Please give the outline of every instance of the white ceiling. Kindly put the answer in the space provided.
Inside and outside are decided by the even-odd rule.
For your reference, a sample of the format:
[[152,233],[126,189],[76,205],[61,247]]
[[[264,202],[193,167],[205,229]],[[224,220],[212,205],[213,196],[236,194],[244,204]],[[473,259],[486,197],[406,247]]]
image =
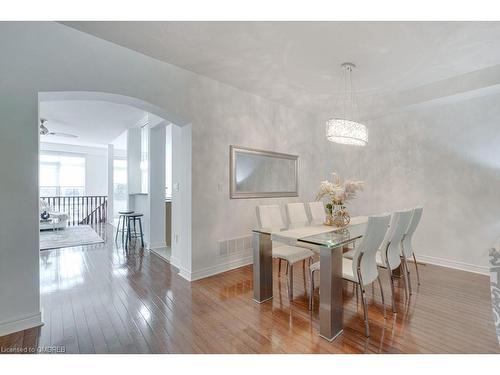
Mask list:
[[441,80],[500,64],[500,22],[64,22],[69,26],[164,61],[231,85],[246,91],[297,109],[323,114],[331,112],[342,86],[342,71],[339,64],[346,61],[353,62],[358,66],[353,76],[355,88],[363,102],[374,102],[369,98],[390,95]]
[[101,101],[79,100],[64,100],[60,101],[44,101],[40,102],[39,111],[40,117],[47,120],[45,125],[50,131],[74,134],[78,136],[77,139],[53,136],[41,136],[41,142],[47,142],[86,145],[95,145],[99,144],[104,145],[110,143],[122,133],[125,129],[138,126],[143,122],[147,115],[147,113],[136,108],[124,105]]

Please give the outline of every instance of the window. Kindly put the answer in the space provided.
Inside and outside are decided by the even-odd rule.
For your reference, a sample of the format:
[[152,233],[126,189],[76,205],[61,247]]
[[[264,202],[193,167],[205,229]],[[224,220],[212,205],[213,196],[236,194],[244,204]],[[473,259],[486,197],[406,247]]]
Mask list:
[[40,196],[81,196],[85,194],[85,157],[81,156],[69,156],[64,154],[46,153],[41,152],[40,157],[39,180]]

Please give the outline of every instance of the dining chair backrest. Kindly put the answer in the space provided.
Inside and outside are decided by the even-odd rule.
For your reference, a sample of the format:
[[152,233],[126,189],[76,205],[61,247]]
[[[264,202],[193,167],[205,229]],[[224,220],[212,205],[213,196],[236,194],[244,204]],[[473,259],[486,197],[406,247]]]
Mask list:
[[410,258],[413,254],[413,250],[412,239],[418,225],[421,219],[423,211],[423,207],[414,207],[411,220],[404,237],[403,242],[403,251],[406,258]]
[[288,220],[289,228],[305,227],[309,225],[309,220],[306,212],[304,203],[287,203],[286,206],[286,211]]
[[392,214],[390,223],[380,249],[384,263],[392,270],[393,270],[399,267],[401,263],[401,243],[408,227],[412,216],[413,210],[408,210],[404,211],[397,211]]
[[308,204],[310,217],[310,221],[311,225],[320,225],[324,223],[325,222],[326,214],[323,202],[317,201],[313,202],[309,202]]
[[353,274],[357,275],[358,264],[361,277],[360,283],[367,285],[376,280],[378,276],[378,271],[376,259],[377,252],[383,240],[388,228],[391,216],[390,214],[381,214],[383,215],[369,216],[365,232],[359,245],[355,247],[352,265],[353,269]]
[[280,206],[276,205],[259,205],[256,209],[258,223],[260,228],[272,231],[279,231],[287,227],[286,226],[283,220]]

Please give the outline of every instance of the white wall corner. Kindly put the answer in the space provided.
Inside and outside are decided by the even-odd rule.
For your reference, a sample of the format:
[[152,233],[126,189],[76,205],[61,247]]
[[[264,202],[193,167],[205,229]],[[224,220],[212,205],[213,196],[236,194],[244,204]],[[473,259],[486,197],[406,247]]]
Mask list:
[[28,329],[41,326],[45,323],[42,322],[41,313],[39,312],[31,315],[27,315],[17,319],[13,320],[0,322],[0,337]]

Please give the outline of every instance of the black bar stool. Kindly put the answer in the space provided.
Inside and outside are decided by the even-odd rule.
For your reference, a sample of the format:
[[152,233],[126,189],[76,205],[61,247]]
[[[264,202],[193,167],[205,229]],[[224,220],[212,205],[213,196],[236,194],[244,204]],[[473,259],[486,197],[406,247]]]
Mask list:
[[[136,213],[135,212],[128,214],[124,215],[126,220],[127,220],[127,230],[126,228],[127,233],[126,237],[125,246],[126,250],[128,247],[128,243],[132,238],[136,238],[140,237],[141,239],[141,244],[144,248],[142,221],[143,214],[141,213]],[[139,224],[139,233],[137,232],[136,225],[137,221]],[[133,231],[133,235],[131,229],[131,225],[132,223],[134,228]]]
[[[119,214],[119,216],[117,228],[115,238],[115,242],[116,242],[118,237],[118,233],[121,232],[122,234],[122,244],[124,241],[124,233],[126,232],[125,223],[126,219],[126,215],[132,214],[135,212],[132,210],[130,211],[122,211],[118,212]],[[122,224],[122,228],[120,230],[120,223]]]

